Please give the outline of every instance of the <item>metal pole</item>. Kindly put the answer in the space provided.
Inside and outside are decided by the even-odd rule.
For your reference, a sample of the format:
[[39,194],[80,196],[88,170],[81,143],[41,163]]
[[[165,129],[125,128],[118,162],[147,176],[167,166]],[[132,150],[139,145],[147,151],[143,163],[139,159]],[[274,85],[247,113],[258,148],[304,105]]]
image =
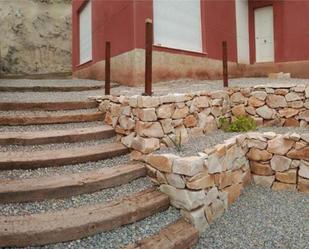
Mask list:
[[111,49],[111,45],[109,41],[106,41],[105,48],[105,95],[110,95],[110,60],[111,52],[110,54]]
[[223,69],[223,85],[224,87],[228,87],[228,60],[227,47],[227,43],[228,42],[224,41],[222,43],[222,53]]
[[153,27],[152,20],[150,19],[146,19],[146,25],[145,48],[145,91],[144,95],[152,96],[152,58],[153,38]]

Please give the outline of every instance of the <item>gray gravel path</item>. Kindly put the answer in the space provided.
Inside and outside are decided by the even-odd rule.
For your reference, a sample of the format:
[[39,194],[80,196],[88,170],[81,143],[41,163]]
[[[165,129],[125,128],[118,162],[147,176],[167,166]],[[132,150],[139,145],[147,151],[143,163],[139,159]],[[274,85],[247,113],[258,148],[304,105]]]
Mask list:
[[148,177],[143,177],[126,184],[117,187],[105,189],[91,194],[84,194],[71,197],[63,199],[55,199],[38,202],[24,203],[20,203],[0,204],[0,215],[6,216],[15,215],[21,215],[39,213],[48,212],[52,212],[58,210],[62,210],[70,208],[75,208],[87,205],[91,205],[95,204],[108,202],[112,200],[131,195],[132,194],[146,189],[152,187],[152,183]]
[[94,108],[90,109],[85,109],[67,110],[48,111],[37,111],[39,110],[29,111],[25,110],[21,111],[0,111],[0,116],[21,116],[40,115],[69,115],[82,114],[98,112],[98,110],[97,108]]
[[54,144],[34,145],[25,146],[15,145],[8,145],[4,146],[0,145],[0,152],[8,152],[12,153],[21,151],[24,152],[45,151],[56,150],[65,149],[76,148],[80,148],[84,147],[85,148],[89,146],[93,146],[112,143],[117,141],[116,140],[116,136],[111,138],[99,140],[91,140],[82,142],[74,143],[60,143]]
[[35,86],[93,86],[102,85],[102,81],[85,79],[0,79],[0,86],[30,86],[28,87]]
[[37,125],[17,126],[0,126],[0,132],[23,132],[38,131],[57,130],[62,130],[69,129],[69,130],[77,128],[81,128],[94,127],[100,126],[104,123],[101,121],[97,121],[93,122],[89,122],[73,123],[55,124]]
[[[221,130],[214,131],[210,134],[206,134],[203,136],[195,138],[190,138],[189,142],[183,145],[181,151],[177,151],[174,147],[164,148],[157,152],[161,154],[164,153],[175,153],[181,156],[188,156],[197,155],[198,152],[203,152],[207,148],[211,148],[211,147],[224,142],[224,140],[228,139],[242,133],[230,132],[225,132]],[[261,132],[272,131],[276,133],[283,134],[290,132],[290,133],[295,132],[301,134],[305,133],[309,133],[309,128],[291,127],[258,127],[256,131]]]
[[41,168],[30,170],[11,170],[1,171],[0,175],[0,179],[17,179],[24,178],[24,179],[36,177],[47,176],[54,176],[68,174],[72,174],[76,173],[89,171],[97,169],[114,167],[118,165],[127,163],[131,160],[129,155],[124,155],[108,159],[95,162],[90,162],[63,166],[59,167],[55,167]]
[[156,234],[163,228],[179,219],[180,215],[179,211],[174,208],[170,207],[168,210],[161,212],[129,225],[122,226],[117,229],[81,239],[70,242],[53,244],[41,247],[26,247],[29,249],[39,249],[37,248],[46,249],[61,249],[65,248],[84,249],[117,249],[149,236]]
[[248,249],[252,248],[259,249],[309,249],[309,196],[304,194],[293,192],[283,191],[277,192],[267,188],[252,185],[245,189],[244,193],[229,209],[226,213],[212,224],[209,229],[204,232],[200,238],[198,245],[193,249]]

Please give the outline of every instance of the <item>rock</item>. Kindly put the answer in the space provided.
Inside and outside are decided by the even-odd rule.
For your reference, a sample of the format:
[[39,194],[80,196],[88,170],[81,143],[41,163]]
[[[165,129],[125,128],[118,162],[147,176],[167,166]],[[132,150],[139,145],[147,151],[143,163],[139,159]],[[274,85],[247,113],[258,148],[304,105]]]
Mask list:
[[265,102],[253,96],[251,96],[248,100],[248,105],[254,107],[260,107],[264,105],[265,103]]
[[157,116],[155,110],[155,108],[146,108],[144,109],[138,109],[137,114],[137,116],[140,120],[145,121],[155,121],[157,120]]
[[136,137],[135,137],[132,143],[132,148],[146,154],[149,153],[150,153],[160,148],[160,143],[159,139],[155,138],[143,138],[139,136],[138,136]]
[[135,127],[135,121],[131,118],[127,116],[123,115],[121,115],[118,120],[120,127],[126,130],[133,130]]
[[254,107],[250,106],[246,107],[245,106],[245,110],[248,114],[252,115],[256,115],[256,111]]
[[[227,91],[223,90],[217,90],[210,93],[211,98],[216,99],[226,98],[228,95]],[[309,93],[308,94],[309,96]]]
[[291,169],[296,168],[298,168],[300,164],[300,160],[292,160],[292,162],[290,166]]
[[256,109],[256,113],[260,116],[265,119],[272,119],[274,114],[274,113],[273,109],[269,108],[269,107],[265,105]]
[[274,172],[271,167],[269,163],[264,163],[252,161],[250,161],[250,168],[252,173],[258,175],[265,176],[269,176],[274,174]]
[[187,116],[184,120],[184,125],[189,128],[194,127],[197,125],[197,120],[194,115],[191,115]]
[[187,129],[183,126],[178,126],[180,127],[175,128],[175,132],[176,138],[181,142],[181,146],[182,145],[188,142],[189,138]]
[[242,177],[242,181],[241,181],[244,187],[250,184],[251,184],[251,182],[252,178],[250,169],[243,171]]
[[275,176],[266,176],[252,175],[254,183],[258,185],[259,185],[269,188],[271,187],[275,179]]
[[294,141],[286,139],[281,135],[278,135],[277,137],[268,141],[268,146],[267,150],[268,152],[280,155],[285,155],[292,147],[295,143]]
[[309,85],[305,90],[305,97],[308,98],[309,98]]
[[289,170],[282,172],[276,172],[275,176],[276,180],[280,181],[280,182],[292,184],[296,184],[297,176],[297,170],[295,169],[289,169]]
[[165,176],[169,185],[173,186],[173,187],[182,189],[185,188],[185,181],[182,176],[181,176],[177,174],[170,173],[166,173]]
[[299,109],[303,107],[304,105],[303,101],[291,101],[293,102],[288,102],[288,106],[292,108]]
[[178,157],[172,154],[151,154],[146,157],[146,162],[156,169],[161,171],[164,172],[168,172],[168,173],[172,172],[172,168],[174,160],[178,158]]
[[301,178],[303,177],[298,177],[298,187],[297,185],[298,191],[309,194],[309,179]]
[[291,184],[279,182],[275,181],[272,186],[272,190],[279,191],[285,190],[286,191],[292,191],[296,190],[296,184]]
[[285,120],[284,126],[287,127],[299,127],[300,125],[299,126],[299,121],[297,119],[293,118],[289,118]]
[[279,114],[283,117],[290,118],[298,114],[299,112],[298,110],[291,108],[284,108],[286,109],[281,109],[279,110]]
[[232,172],[230,171],[226,171],[218,174],[215,174],[214,179],[215,179],[215,183],[218,188],[218,189],[222,189],[228,186],[232,185],[233,181]]
[[199,96],[195,98],[194,97],[192,104],[197,107],[200,108],[202,108],[209,107],[210,99],[206,96]]
[[305,134],[301,134],[301,139],[305,141],[305,142],[309,144],[309,133],[303,133]]
[[159,97],[149,96],[138,96],[137,101],[137,103],[138,107],[143,108],[145,108],[156,107],[160,105],[160,101]]
[[201,189],[205,189],[211,187],[215,185],[215,183],[214,179],[215,179],[214,175],[208,174],[207,172],[203,172],[194,176],[187,180],[187,185],[186,183],[187,188],[195,190]]
[[233,93],[230,98],[230,101],[234,104],[241,104],[246,102],[246,98],[239,92],[235,92],[237,93]]
[[207,192],[206,197],[205,205],[207,206],[211,204],[213,201],[219,197],[219,192],[217,188],[218,187],[213,186],[215,187],[213,187]]
[[301,98],[297,93],[293,92],[289,92],[289,93],[285,95],[286,102],[287,101],[294,101],[301,100]]
[[229,186],[223,189],[222,191],[227,192],[228,194],[228,204],[229,206],[239,197],[242,192],[243,188],[242,184],[236,184]]
[[219,173],[225,170],[226,170],[223,165],[223,158],[219,157],[217,153],[210,154],[206,162],[205,163],[209,173],[211,174],[215,173]]
[[275,89],[275,90],[274,94],[279,95],[285,96],[285,95],[289,93],[289,90],[287,89]]
[[215,118],[213,116],[209,115],[209,117],[208,115],[205,122],[204,131],[206,133],[211,133],[216,130],[218,129],[217,126],[217,124]]
[[211,114],[215,117],[222,116],[223,115],[222,111],[222,107],[218,106],[214,106],[212,107],[211,108]]
[[172,119],[163,119],[159,121],[165,134],[167,134],[173,132],[174,132],[174,128],[172,124]]
[[190,223],[201,233],[205,231],[209,226],[209,225],[207,222],[204,212],[204,207],[202,207],[193,211],[181,210],[181,214],[184,218],[186,220]]
[[173,119],[179,119],[184,118],[188,115],[189,111],[189,108],[186,106],[182,107],[184,108],[176,108],[172,116]]
[[174,112],[175,110],[175,105],[173,104],[164,104],[166,105],[162,105],[157,108],[156,111],[158,118],[170,118]]
[[252,93],[251,91],[251,96],[255,97],[257,99],[263,101],[266,99],[267,95],[267,93],[263,91],[253,91]]
[[272,94],[267,96],[266,101],[267,105],[272,108],[287,107],[287,103],[285,97],[280,95],[272,95]]
[[291,133],[293,134],[289,134],[289,138],[294,141],[299,141],[301,137],[300,135],[296,133]]
[[305,110],[307,111],[303,111],[299,113],[299,119],[306,120],[304,121],[309,122],[309,110]]
[[250,160],[257,161],[267,161],[271,159],[272,158],[272,154],[265,150],[260,150],[256,148],[251,148],[247,154],[247,158]]
[[137,134],[143,137],[157,138],[161,138],[164,137],[164,133],[162,127],[159,122],[147,122],[137,121],[136,124],[136,130]]
[[266,149],[267,145],[267,142],[259,140],[253,139],[247,139],[246,142],[246,144],[248,148],[253,148],[251,147],[257,148],[262,150]]
[[190,211],[199,207],[203,205],[205,201],[205,194],[203,190],[199,191],[192,191],[184,189],[178,189],[174,187],[169,185],[164,184],[160,186],[160,191],[168,195],[170,199],[171,203],[171,205],[175,206],[177,208],[181,208]]
[[119,117],[121,115],[122,109],[120,104],[111,103],[110,106],[110,111],[112,116],[115,117]]
[[301,161],[300,162],[300,166],[299,170],[298,175],[304,178],[309,179],[309,162]]
[[291,159],[284,156],[278,155],[274,155],[270,162],[271,168],[275,171],[284,171],[289,169],[292,161]]
[[193,176],[204,170],[204,162],[202,158],[197,156],[190,156],[192,157],[187,157],[179,158],[175,159],[173,165],[173,170],[171,170],[175,173],[184,175],[189,176]]
[[158,170],[156,172],[156,180],[157,180],[159,184],[167,184],[167,180],[164,174]]
[[309,146],[303,148],[298,150],[294,149],[288,152],[287,155],[289,158],[301,160],[305,160],[309,161]]
[[133,141],[135,136],[137,135],[135,134],[137,133],[133,132],[128,135],[121,138],[121,141],[126,147],[131,148],[132,144]]
[[199,127],[192,127],[194,128],[190,129],[190,136],[194,138],[197,137],[201,136],[205,133],[203,133],[203,129]]
[[145,160],[145,155],[142,153],[138,151],[134,150],[132,151],[131,151],[130,155],[130,159],[133,161],[139,161],[144,162]]
[[245,108],[246,107],[242,104],[240,105],[235,106],[232,108],[232,112],[234,116],[238,117],[242,117],[247,115]]
[[223,202],[219,199],[215,199],[211,205],[212,215],[213,213],[213,218],[214,220],[218,218],[224,214],[225,210],[225,206]]

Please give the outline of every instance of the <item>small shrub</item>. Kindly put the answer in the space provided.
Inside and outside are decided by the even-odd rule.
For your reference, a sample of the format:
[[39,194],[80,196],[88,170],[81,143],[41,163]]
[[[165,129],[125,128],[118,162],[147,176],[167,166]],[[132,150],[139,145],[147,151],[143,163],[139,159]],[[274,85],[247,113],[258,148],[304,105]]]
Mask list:
[[173,138],[170,136],[168,136],[170,140],[171,140],[175,147],[178,152],[181,152],[182,150],[182,138],[181,131],[178,136],[176,134],[175,138]]
[[250,117],[241,117],[237,118],[234,122],[230,123],[226,117],[220,117],[219,120],[219,124],[221,129],[228,132],[245,132],[256,129],[256,123],[254,119]]

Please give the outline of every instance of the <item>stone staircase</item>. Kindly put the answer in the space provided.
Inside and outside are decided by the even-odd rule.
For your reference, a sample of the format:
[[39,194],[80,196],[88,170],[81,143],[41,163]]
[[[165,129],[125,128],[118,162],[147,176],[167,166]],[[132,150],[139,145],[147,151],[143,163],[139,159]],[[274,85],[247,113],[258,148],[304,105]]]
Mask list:
[[[7,92],[16,96],[9,101],[0,102],[0,247],[14,247],[37,246],[58,243],[58,248],[68,248],[63,242],[72,243],[71,248],[120,248],[126,246],[130,248],[190,248],[198,241],[198,232],[193,226],[178,217],[169,219],[170,206],[168,197],[153,186],[146,175],[146,168],[143,164],[131,161],[128,156],[128,149],[116,140],[115,133],[111,127],[103,124],[103,114],[98,111],[96,101],[74,99],[76,91],[89,91],[89,97],[95,90],[102,91],[98,85],[75,86],[52,86],[30,84],[30,86],[9,86],[0,82],[0,90],[3,94]],[[128,238],[120,231],[116,235],[124,238],[122,243],[107,245],[108,235],[104,232],[122,228],[132,223],[139,227],[138,221],[146,223],[158,218],[163,223],[158,230],[145,233],[142,237]],[[72,93],[72,99],[55,101],[47,98],[37,102],[21,101],[26,95],[39,95],[48,91],[53,96],[58,93]],[[93,241],[97,241],[100,236],[100,241],[105,240],[106,244],[92,245]],[[166,224],[166,220],[173,220]]]

